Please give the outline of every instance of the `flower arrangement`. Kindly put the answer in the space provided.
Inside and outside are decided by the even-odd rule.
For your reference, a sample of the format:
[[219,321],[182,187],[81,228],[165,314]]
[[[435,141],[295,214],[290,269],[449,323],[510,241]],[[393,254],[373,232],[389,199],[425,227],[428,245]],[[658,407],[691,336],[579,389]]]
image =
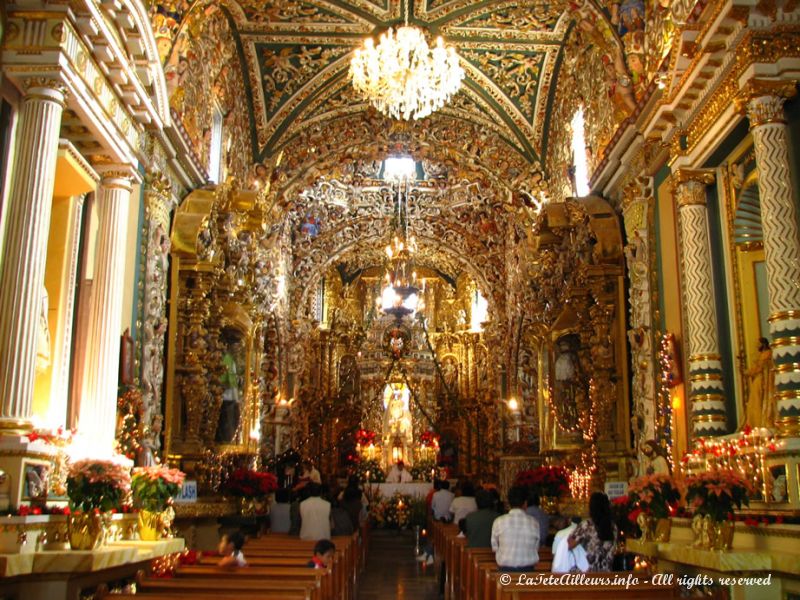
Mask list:
[[62,425],[53,430],[37,429],[25,435],[31,443],[40,440],[49,445],[53,445],[61,447],[68,445],[77,431],[74,429],[65,429]]
[[696,514],[709,516],[713,521],[720,522],[729,519],[735,507],[740,508],[744,505],[749,506],[749,495],[752,491],[749,481],[736,472],[729,469],[721,469],[719,470],[702,472],[686,478],[686,501],[694,509]]
[[436,461],[430,460],[423,460],[415,463],[410,470],[411,475],[415,481],[433,481],[436,475],[437,469]]
[[278,484],[277,477],[271,473],[245,469],[237,469],[231,473],[224,485],[223,490],[232,496],[244,498],[256,498],[266,496],[272,493],[278,489]]
[[631,484],[628,489],[628,495],[631,502],[642,511],[657,519],[667,518],[673,514],[681,498],[681,494],[672,477],[666,474],[653,474],[640,477]]
[[132,477],[132,489],[134,504],[138,507],[151,512],[157,512],[165,510],[170,500],[179,493],[186,475],[178,469],[171,469],[164,465],[155,465],[148,467],[135,468]]
[[355,435],[356,443],[363,447],[368,446],[375,443],[377,436],[376,432],[369,430],[363,429],[359,429]]
[[559,497],[569,491],[569,475],[566,469],[560,466],[541,466],[536,468],[519,472],[516,477],[514,485],[526,487],[531,491],[537,493],[541,496]]
[[383,528],[398,528],[402,529],[408,527],[411,521],[412,503],[411,497],[397,492],[391,497],[377,501],[370,509],[370,514],[375,523],[376,527]]
[[67,475],[67,493],[72,511],[97,511],[106,512],[114,510],[120,510],[125,499],[131,488],[131,477],[129,467],[111,460],[85,459],[71,464]]
[[355,474],[357,474],[362,483],[368,482],[371,483],[383,483],[385,480],[385,475],[378,460],[371,460],[362,461],[356,465]]

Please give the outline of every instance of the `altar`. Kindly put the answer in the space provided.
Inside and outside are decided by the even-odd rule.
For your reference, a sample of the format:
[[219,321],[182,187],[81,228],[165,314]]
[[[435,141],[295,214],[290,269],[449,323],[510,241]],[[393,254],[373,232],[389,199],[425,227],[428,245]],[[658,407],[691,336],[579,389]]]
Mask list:
[[391,483],[367,484],[371,492],[378,490],[383,498],[387,498],[392,496],[396,493],[413,497],[420,497],[425,498],[433,486],[428,482],[413,482],[409,483]]

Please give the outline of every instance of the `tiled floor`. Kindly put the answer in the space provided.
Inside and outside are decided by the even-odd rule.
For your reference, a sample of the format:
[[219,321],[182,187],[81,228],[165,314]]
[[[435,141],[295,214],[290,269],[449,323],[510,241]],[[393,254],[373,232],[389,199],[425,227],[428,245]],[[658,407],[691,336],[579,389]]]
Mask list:
[[413,533],[409,532],[400,533],[392,531],[372,530],[370,534],[370,547],[365,571],[360,580],[358,600],[438,600],[437,581],[433,567],[417,563],[414,558],[414,544]]

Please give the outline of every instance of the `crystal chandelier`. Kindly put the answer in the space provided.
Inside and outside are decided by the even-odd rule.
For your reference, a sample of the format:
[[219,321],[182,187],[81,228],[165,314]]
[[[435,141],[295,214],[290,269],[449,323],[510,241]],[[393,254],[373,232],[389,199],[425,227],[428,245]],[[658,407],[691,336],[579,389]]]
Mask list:
[[405,25],[395,28],[391,28],[382,34],[376,47],[371,37],[365,40],[362,48],[355,50],[350,67],[350,76],[355,90],[363,95],[379,112],[396,119],[422,119],[442,107],[459,89],[465,74],[454,47],[445,45],[442,37],[438,37],[434,49],[429,47],[422,29],[408,24],[408,1],[406,4]]

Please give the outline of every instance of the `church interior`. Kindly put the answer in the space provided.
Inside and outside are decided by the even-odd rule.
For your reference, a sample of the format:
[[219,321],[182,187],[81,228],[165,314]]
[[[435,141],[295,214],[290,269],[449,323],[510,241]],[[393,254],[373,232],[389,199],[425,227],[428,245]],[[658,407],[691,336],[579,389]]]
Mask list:
[[[600,495],[615,519],[614,568],[589,569],[641,579],[626,589],[575,581],[558,587],[559,598],[704,598],[786,600],[800,599],[800,4],[793,0],[6,0],[0,4],[0,597],[4,600],[116,597],[317,600],[541,598],[552,586],[506,582],[499,549],[467,547],[457,519],[440,519],[434,499],[449,485],[459,500],[481,491],[511,517],[518,489],[547,516],[534,572],[549,573],[559,523],[581,518],[596,525]],[[341,511],[349,488],[361,490],[351,528],[326,530],[337,547],[319,567],[303,506],[319,499]],[[247,556],[250,567],[223,572],[213,559],[222,534],[221,555]],[[300,536],[276,525],[291,508]]]

